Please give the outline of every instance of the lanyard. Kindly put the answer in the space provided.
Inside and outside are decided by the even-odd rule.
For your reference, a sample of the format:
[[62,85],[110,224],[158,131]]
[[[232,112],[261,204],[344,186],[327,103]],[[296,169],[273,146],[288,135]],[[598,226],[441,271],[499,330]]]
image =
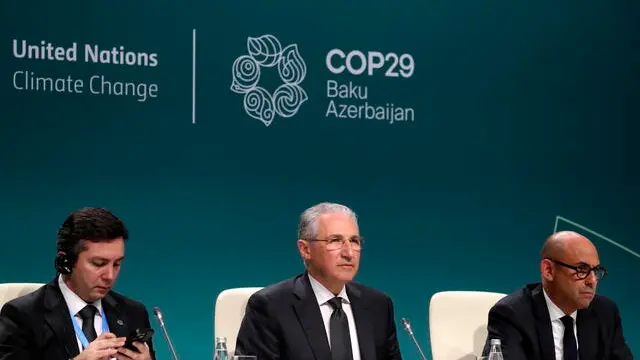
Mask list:
[[[74,315],[71,315],[71,319],[74,327],[75,332],[80,341],[84,350],[87,348],[89,344],[88,340],[82,329],[78,323]],[[104,309],[101,309],[102,327],[102,333],[106,333],[109,332],[109,328],[105,313],[104,314]]]

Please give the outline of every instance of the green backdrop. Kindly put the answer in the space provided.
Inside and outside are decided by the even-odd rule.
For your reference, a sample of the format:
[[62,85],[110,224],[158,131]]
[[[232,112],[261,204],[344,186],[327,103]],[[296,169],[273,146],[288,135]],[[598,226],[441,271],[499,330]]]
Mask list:
[[[3,230],[0,282],[46,282],[54,276],[55,231],[69,212],[83,206],[106,206],[125,220],[131,231],[126,261],[116,289],[151,306],[161,306],[181,359],[212,357],[213,306],[218,293],[228,287],[267,285],[303,271],[295,245],[298,213],[319,201],[336,201],[351,206],[360,216],[361,231],[367,240],[358,280],[388,292],[395,301],[397,319],[409,317],[421,342],[428,349],[428,301],[436,291],[466,289],[509,292],[538,279],[538,253],[544,239],[555,229],[582,230],[599,248],[602,262],[611,273],[598,289],[618,302],[631,350],[640,350],[637,273],[639,268],[638,217],[638,85],[640,78],[640,4],[636,1],[436,1],[244,2],[220,0],[180,2],[52,2],[7,0],[0,5],[0,94],[3,102],[0,129],[0,212]],[[93,75],[115,82],[156,85],[155,98],[91,94]],[[25,74],[30,73],[36,85],[71,78],[74,92],[23,90]],[[327,83],[366,87],[367,99],[328,98]],[[367,105],[398,108],[410,121],[376,120],[367,115]],[[335,48],[349,55],[351,70],[336,74],[328,70],[326,55]],[[22,49],[23,39],[29,45],[52,42],[52,60],[33,58],[42,54]],[[408,360],[418,358],[407,335],[399,330],[402,353]],[[167,346],[160,335],[155,337],[160,358],[168,358]],[[120,46],[137,65],[113,64],[120,59]],[[232,89],[234,61],[243,55],[244,63],[235,74],[238,85]],[[331,99],[347,118],[327,115]],[[346,61],[335,55],[329,63],[338,69]],[[371,60],[364,68],[359,55]],[[143,66],[152,57],[157,66]]]

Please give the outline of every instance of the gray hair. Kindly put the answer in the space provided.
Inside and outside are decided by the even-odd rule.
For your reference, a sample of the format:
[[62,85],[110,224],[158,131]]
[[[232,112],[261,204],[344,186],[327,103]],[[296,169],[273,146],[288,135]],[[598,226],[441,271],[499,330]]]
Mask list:
[[318,219],[321,215],[335,213],[344,214],[352,218],[357,226],[357,216],[353,210],[346,206],[335,203],[324,202],[315,205],[307,209],[301,214],[298,229],[298,239],[315,239],[318,233]]

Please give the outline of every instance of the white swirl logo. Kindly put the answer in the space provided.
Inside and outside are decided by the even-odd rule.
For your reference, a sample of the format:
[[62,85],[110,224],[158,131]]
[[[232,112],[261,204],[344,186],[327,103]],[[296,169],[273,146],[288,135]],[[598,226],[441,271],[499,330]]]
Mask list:
[[[301,105],[308,100],[307,94],[300,86],[306,76],[306,65],[299,53],[297,44],[289,45],[283,48],[278,39],[272,35],[267,34],[259,37],[248,37],[247,42],[247,48],[249,55],[241,55],[234,61],[232,69],[232,83],[230,88],[233,92],[244,95],[244,108],[248,115],[262,122],[265,126],[269,126],[277,115],[284,118],[292,117],[297,113]],[[259,86],[261,72],[264,67],[277,67],[279,77],[283,83],[272,94],[264,88]]]

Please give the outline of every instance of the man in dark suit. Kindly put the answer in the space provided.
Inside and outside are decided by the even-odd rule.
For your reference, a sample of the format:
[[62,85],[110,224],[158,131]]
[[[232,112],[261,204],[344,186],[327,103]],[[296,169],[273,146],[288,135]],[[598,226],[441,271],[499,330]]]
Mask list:
[[489,312],[487,341],[483,353],[488,354],[490,346],[490,339],[500,339],[504,360],[632,360],[633,356],[624,338],[619,310],[615,303],[604,296],[596,295],[597,283],[604,278],[608,271],[600,265],[598,253],[594,245],[585,237],[575,232],[565,231],[554,234],[548,238],[543,247],[540,265],[542,283],[530,284],[500,300]]
[[125,297],[111,290],[118,276],[124,256],[124,244],[128,237],[128,232],[123,222],[107,210],[98,208],[85,208],[72,213],[64,222],[58,233],[57,246],[58,250],[55,265],[59,275],[50,282],[34,292],[6,303],[0,312],[0,360],[98,360],[115,358],[119,359],[156,360],[151,339],[148,343],[133,342],[136,352],[123,347],[128,334],[137,328],[150,328],[149,316],[144,305],[134,300]]
[[395,325],[393,304],[389,297],[377,290],[352,281],[358,270],[363,241],[360,235],[355,213],[343,205],[328,203],[321,203],[302,212],[299,225],[297,246],[307,269],[305,273],[262,289],[250,297],[237,339],[236,354],[253,355],[259,360],[401,360]]

